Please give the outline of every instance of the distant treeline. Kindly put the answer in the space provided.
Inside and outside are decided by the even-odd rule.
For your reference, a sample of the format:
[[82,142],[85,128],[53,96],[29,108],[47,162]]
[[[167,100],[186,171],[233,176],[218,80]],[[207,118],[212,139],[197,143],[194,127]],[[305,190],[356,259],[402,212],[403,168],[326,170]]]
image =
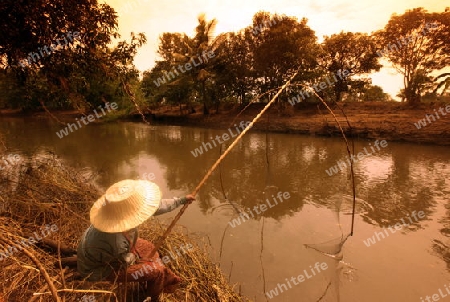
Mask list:
[[[190,37],[183,33],[163,33],[160,37],[158,53],[160,57],[153,68],[145,72],[141,81],[133,62],[136,51],[147,41],[143,33],[132,35],[130,41],[121,41],[113,49],[109,46],[113,39],[120,38],[117,31],[118,19],[116,12],[110,6],[86,0],[71,4],[62,0],[51,1],[39,0],[40,5],[7,0],[0,3],[0,17],[5,25],[0,37],[0,55],[2,59],[0,69],[0,85],[2,92],[0,107],[34,110],[38,108],[53,109],[75,108],[85,112],[107,102],[117,102],[121,114],[133,111],[136,105],[140,108],[154,108],[168,104],[194,109],[196,104],[202,104],[204,113],[208,113],[212,107],[217,110],[222,104],[245,104],[251,101],[266,102],[298,69],[299,72],[288,88],[279,98],[279,107],[290,106],[300,102],[316,102],[318,96],[327,101],[392,101],[391,97],[378,86],[372,85],[370,74],[385,66],[393,66],[404,78],[404,87],[397,96],[412,104],[420,102],[423,97],[433,98],[448,95],[450,91],[450,75],[443,68],[450,65],[450,8],[440,13],[430,13],[422,8],[408,10],[402,15],[393,15],[384,28],[370,34],[354,32],[342,32],[326,37],[321,44],[305,18],[299,20],[295,17],[259,12],[254,15],[252,24],[237,32],[223,33],[213,37],[217,20],[206,20],[204,15],[199,15],[194,37]],[[61,48],[48,52],[38,60],[26,59],[53,43],[55,37],[67,36],[70,32],[77,33],[77,39],[68,39]]]

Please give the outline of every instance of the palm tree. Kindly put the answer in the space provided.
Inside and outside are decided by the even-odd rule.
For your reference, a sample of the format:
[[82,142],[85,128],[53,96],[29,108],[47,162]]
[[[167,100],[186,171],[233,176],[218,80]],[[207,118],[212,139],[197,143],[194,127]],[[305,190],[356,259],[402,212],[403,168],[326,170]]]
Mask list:
[[180,85],[186,82],[188,76],[188,81],[192,83],[200,96],[204,105],[203,110],[205,115],[209,113],[207,105],[208,102],[207,83],[213,79],[214,75],[213,71],[215,62],[217,61],[216,51],[224,39],[223,35],[215,38],[213,36],[217,22],[216,18],[209,21],[207,21],[204,14],[198,15],[198,24],[195,31],[196,33],[192,39],[190,38],[183,41],[187,53],[183,54],[177,53],[173,53],[174,65],[183,65],[192,62],[193,67],[190,71],[185,73],[169,85]]
[[450,73],[443,73],[435,78],[436,86],[433,92],[436,93],[440,89],[442,89],[441,94],[441,96],[445,94],[446,91],[450,92]]

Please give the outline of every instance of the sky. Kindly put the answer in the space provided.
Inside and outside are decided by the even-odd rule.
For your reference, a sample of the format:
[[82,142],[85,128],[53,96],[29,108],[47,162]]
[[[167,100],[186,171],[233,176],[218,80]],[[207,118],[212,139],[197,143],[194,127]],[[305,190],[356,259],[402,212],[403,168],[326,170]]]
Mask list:
[[[147,36],[147,44],[140,49],[135,59],[135,65],[142,72],[153,67],[158,58],[157,51],[160,35],[165,32],[183,32],[190,36],[194,36],[194,31],[197,24],[197,16],[201,13],[205,13],[208,21],[214,18],[218,20],[215,35],[225,32],[238,31],[252,24],[252,16],[259,11],[264,11],[296,17],[300,20],[303,16],[308,19],[308,24],[315,32],[320,42],[324,36],[345,31],[370,33],[383,28],[394,13],[399,15],[412,8],[423,7],[430,12],[443,12],[450,4],[450,0],[320,0],[231,0],[168,0],[164,1],[148,0],[109,0],[104,1],[111,6],[119,13],[119,32],[123,39],[130,39],[130,32],[143,33]],[[403,78],[391,68],[384,68],[379,72],[370,74],[374,84],[383,87],[384,91],[394,97],[403,86]],[[390,63],[382,61],[384,66]]]

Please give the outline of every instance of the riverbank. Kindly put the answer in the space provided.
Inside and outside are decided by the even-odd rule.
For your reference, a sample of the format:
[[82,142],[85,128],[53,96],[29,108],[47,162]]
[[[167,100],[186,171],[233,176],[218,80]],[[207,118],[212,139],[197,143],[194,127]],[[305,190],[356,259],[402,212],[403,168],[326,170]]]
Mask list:
[[[369,102],[365,103],[341,103],[342,112],[336,105],[331,107],[346,135],[364,139],[384,139],[390,141],[398,141],[425,144],[450,145],[450,104],[440,103],[430,103],[412,107],[402,103],[389,103]],[[289,105],[282,110],[274,107],[267,111],[255,125],[254,130],[288,133],[304,134],[318,136],[341,136],[340,130],[332,114],[322,105],[307,105],[299,104],[294,108]],[[154,112],[152,121],[159,124],[202,127],[226,129],[233,125],[232,122],[251,121],[263,108],[265,104],[254,104],[236,118],[241,109],[235,108],[205,117],[200,113],[181,116],[177,108],[165,108]],[[347,123],[347,117],[351,129]]]
[[[92,203],[102,194],[90,180],[85,171],[75,169],[64,164],[61,160],[50,153],[12,163],[5,169],[0,170],[0,181],[4,184],[0,189],[0,257],[0,269],[3,282],[0,285],[0,301],[65,301],[69,302],[82,301],[143,301],[146,295],[130,282],[126,285],[113,282],[87,282],[74,277],[76,269],[70,258],[75,255],[78,241],[83,232],[89,225],[89,211]],[[180,301],[223,301],[236,302],[250,301],[234,291],[235,286],[230,284],[217,265],[211,261],[207,238],[188,233],[184,227],[177,225],[164,242],[159,251],[162,261],[172,256],[167,264],[183,281],[175,294],[162,294],[161,302]],[[156,218],[151,218],[140,226],[140,237],[153,241],[168,227]],[[184,246],[189,246],[188,250],[180,254],[179,249]],[[47,231],[45,236],[43,230],[48,228],[52,231]]]
[[[342,112],[336,105],[331,107],[346,135],[363,139],[375,139],[425,144],[450,145],[450,104],[440,103],[425,103],[412,107],[404,103],[388,102],[367,102],[363,103],[341,103]],[[294,107],[287,104],[281,109],[275,105],[270,108],[254,126],[252,130],[285,133],[303,134],[317,136],[341,136],[340,130],[333,116],[323,105],[300,103]],[[200,105],[195,108],[196,113],[189,113],[184,109],[182,115],[178,106],[165,106],[146,114],[146,118],[153,124],[203,127],[208,128],[226,129],[231,127],[235,122],[250,121],[261,111],[265,104],[258,103],[250,106],[241,113],[243,107],[236,106],[228,108],[221,108],[218,114],[214,112],[206,116],[202,114],[202,106]],[[75,118],[81,115],[76,111],[58,111],[51,113],[57,118],[64,122],[74,122]],[[142,117],[138,113],[128,116],[122,116],[120,120],[127,120],[142,121]],[[1,111],[0,116],[25,116],[20,111]],[[35,117],[48,118],[48,114],[44,111],[26,114]],[[147,113],[151,110],[143,110]],[[105,122],[101,120],[95,122]]]

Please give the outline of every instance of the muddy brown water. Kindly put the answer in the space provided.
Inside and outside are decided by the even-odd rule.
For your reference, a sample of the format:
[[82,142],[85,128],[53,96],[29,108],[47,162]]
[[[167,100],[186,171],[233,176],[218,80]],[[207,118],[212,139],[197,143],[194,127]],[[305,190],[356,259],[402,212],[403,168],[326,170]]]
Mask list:
[[[224,273],[231,282],[241,284],[235,288],[256,301],[406,301],[427,301],[426,296],[450,300],[450,203],[450,147],[389,142],[383,147],[375,147],[375,140],[359,140],[355,142],[355,152],[366,152],[355,161],[357,204],[353,236],[346,238],[351,229],[352,195],[348,169],[344,167],[346,152],[342,139],[280,134],[249,132],[228,156],[203,187],[180,221],[191,232],[208,236],[211,243],[211,258],[219,263]],[[44,119],[19,118],[1,118],[0,130],[8,144],[10,159],[18,154],[25,158],[52,152],[71,164],[98,172],[97,183],[103,188],[125,178],[151,178],[161,187],[164,197],[181,196],[192,191],[219,155],[219,140],[212,141],[218,134],[226,147],[233,139],[229,130],[213,130],[187,127],[151,126],[135,123],[115,123],[86,126],[60,139],[56,134],[62,127]],[[211,142],[212,149],[194,157],[192,152],[204,142]],[[176,211],[157,218],[169,222]],[[343,171],[337,166],[337,173],[328,170],[339,161]],[[224,133],[229,133],[229,139],[225,141]]]

